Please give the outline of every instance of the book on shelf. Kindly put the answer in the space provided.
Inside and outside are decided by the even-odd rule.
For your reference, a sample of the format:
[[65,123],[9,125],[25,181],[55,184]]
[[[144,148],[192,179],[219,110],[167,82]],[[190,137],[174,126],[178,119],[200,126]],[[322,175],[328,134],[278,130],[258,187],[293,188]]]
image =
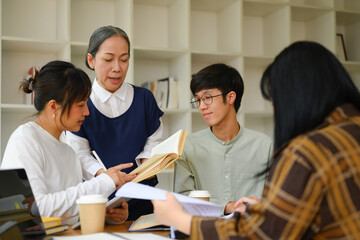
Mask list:
[[144,82],[141,86],[150,90],[153,94],[156,100],[159,107],[163,109],[176,109],[178,106],[178,92],[177,81],[172,77],[165,77],[167,78],[160,79],[156,81],[152,81]]
[[345,42],[344,39],[343,34],[339,33],[336,34],[337,46],[337,55],[340,61],[347,61],[347,54],[345,46]]
[[146,88],[152,92],[155,97],[157,90],[157,81],[146,81],[148,82],[143,82],[145,83],[141,84],[141,87]]
[[163,225],[157,220],[156,215],[152,213],[152,214],[143,215],[138,218],[137,220],[133,221],[131,225],[129,226],[128,231],[132,232],[133,231],[169,231],[170,229],[170,227]]
[[163,79],[161,79],[157,81],[157,89],[156,93],[155,98],[160,108],[167,108],[168,101],[169,85],[169,79],[167,78]]
[[168,95],[168,99],[167,108],[170,109],[176,109],[178,106],[178,89],[177,82],[173,77],[169,77],[169,86],[168,91],[169,89]]
[[139,182],[143,180],[151,177],[161,172],[168,167],[178,159],[181,155],[183,151],[185,141],[187,133],[187,131],[179,130],[168,138],[153,148],[151,152],[151,157],[142,164],[132,171],[130,174],[137,174],[137,177],[132,182]]

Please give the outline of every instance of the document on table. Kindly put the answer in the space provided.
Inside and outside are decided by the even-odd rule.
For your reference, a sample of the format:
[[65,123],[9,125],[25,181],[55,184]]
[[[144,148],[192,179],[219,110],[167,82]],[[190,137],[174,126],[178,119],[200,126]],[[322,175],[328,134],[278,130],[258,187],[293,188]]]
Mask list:
[[55,240],[100,240],[98,239],[105,240],[122,240],[120,239],[127,240],[145,240],[143,239],[150,240],[166,240],[171,239],[166,237],[165,237],[154,234],[148,233],[125,233],[107,232],[103,232],[101,233],[89,234],[85,235],[69,236],[49,236],[45,238],[46,240],[50,239]]
[[[185,211],[192,215],[212,217],[219,217],[223,215],[223,206],[207,201],[202,200],[171,192],[182,205]],[[152,200],[166,200],[166,193],[167,191],[157,188],[146,185],[140,183],[128,182],[121,187],[116,193],[116,197],[122,197],[139,199]]]

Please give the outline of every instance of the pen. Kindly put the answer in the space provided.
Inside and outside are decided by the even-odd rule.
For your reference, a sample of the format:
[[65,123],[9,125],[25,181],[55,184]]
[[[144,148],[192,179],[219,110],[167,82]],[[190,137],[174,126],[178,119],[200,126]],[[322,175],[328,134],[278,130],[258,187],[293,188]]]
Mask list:
[[105,171],[106,169],[107,171],[107,169],[99,157],[95,151],[94,149],[92,152],[96,159]]
[[120,234],[120,233],[106,232],[106,233],[111,235],[114,236],[115,236],[122,239],[126,240],[130,240],[130,239],[125,237],[121,235]]

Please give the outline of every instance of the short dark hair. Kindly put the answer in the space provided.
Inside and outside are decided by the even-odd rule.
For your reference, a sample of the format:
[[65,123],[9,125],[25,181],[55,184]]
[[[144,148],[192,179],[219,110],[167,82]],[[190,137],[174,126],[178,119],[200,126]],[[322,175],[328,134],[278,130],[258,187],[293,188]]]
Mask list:
[[87,52],[85,58],[85,63],[88,68],[92,70],[93,70],[89,65],[87,60],[87,56],[89,52],[92,56],[94,58],[99,49],[99,48],[104,41],[109,38],[115,36],[120,36],[125,39],[128,45],[128,53],[130,56],[130,41],[128,36],[125,31],[119,28],[114,26],[108,25],[109,26],[104,26],[99,28],[94,31],[90,38]]
[[88,99],[91,92],[91,82],[87,74],[79,68],[77,68],[71,63],[63,61],[51,61],[42,67],[39,72],[36,73],[34,78],[31,78],[22,82],[19,88],[26,93],[34,92],[34,105],[38,113],[42,111],[47,103],[51,100],[54,100],[61,105],[63,110],[61,115],[63,115],[66,109],[69,113],[71,107],[74,103]]
[[274,107],[275,127],[275,149],[279,147],[286,142],[299,135],[305,133],[314,129],[323,122],[326,117],[337,107],[346,103],[352,103],[356,108],[360,110],[360,94],[347,72],[334,54],[318,43],[307,41],[301,41],[292,44],[286,48],[276,57],[274,61],[265,71],[262,77],[261,84],[261,89],[263,96],[267,99],[272,101]]
[[195,93],[205,89],[209,89],[216,88],[222,92],[223,96],[223,100],[225,103],[226,99],[225,94],[233,90],[236,94],[236,99],[234,105],[236,113],[240,107],[243,94],[244,90],[244,85],[243,80],[239,72],[234,68],[225,64],[217,63],[218,64],[213,64],[204,68],[194,75],[191,81],[190,88],[193,95],[195,95]]

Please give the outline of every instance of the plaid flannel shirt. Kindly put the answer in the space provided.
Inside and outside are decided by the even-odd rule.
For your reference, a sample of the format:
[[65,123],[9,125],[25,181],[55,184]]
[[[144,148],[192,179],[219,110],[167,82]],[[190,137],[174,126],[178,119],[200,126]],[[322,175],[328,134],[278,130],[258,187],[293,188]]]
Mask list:
[[277,151],[274,155],[276,162],[271,168],[267,182],[263,192],[263,201],[257,205],[248,206],[245,214],[242,218],[237,213],[232,219],[193,217],[191,229],[191,239],[340,239],[360,239],[360,112],[352,105],[346,104],[337,108],[327,117],[322,125],[310,132],[295,138]]

